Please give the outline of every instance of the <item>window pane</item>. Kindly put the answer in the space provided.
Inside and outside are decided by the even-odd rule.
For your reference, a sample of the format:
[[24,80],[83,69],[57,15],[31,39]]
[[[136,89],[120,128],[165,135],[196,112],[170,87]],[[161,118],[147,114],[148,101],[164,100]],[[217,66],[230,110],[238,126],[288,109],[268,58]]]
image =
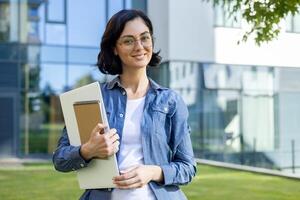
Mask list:
[[49,46],[44,45],[41,49],[41,62],[61,62],[65,63],[66,61],[66,51],[65,46]]
[[109,3],[108,6],[109,4],[108,8],[109,8],[108,18],[112,18],[110,17],[119,11],[122,10],[124,6],[123,4],[123,0],[109,0],[108,3]]
[[294,30],[292,31],[299,33],[300,33],[300,14],[296,14],[294,17]]
[[73,65],[69,66],[69,71],[68,75],[69,79],[69,88],[76,88],[96,81],[101,81],[104,77],[104,75],[100,74],[97,67],[96,66],[84,65]]
[[205,87],[208,88],[213,89],[222,88],[233,89],[237,89],[241,88],[241,77],[243,69],[245,69],[245,66],[242,67],[225,65],[211,64],[204,64],[204,77]]
[[93,65],[97,63],[97,56],[99,52],[99,49],[95,48],[88,48],[72,47],[74,48],[69,48],[69,63],[80,64],[89,64]]
[[58,93],[63,92],[66,85],[66,66],[64,65],[47,64],[43,64],[41,65],[40,80],[40,89],[44,91],[46,90],[49,92],[54,93]]
[[[23,93],[21,103],[22,111],[20,119],[21,123],[21,133],[20,142],[21,146],[20,149],[22,154],[50,154],[56,149],[57,143],[64,125],[63,120],[61,108],[58,96],[45,88],[41,93],[35,93],[31,92]],[[25,144],[28,143],[28,146]]]
[[271,71],[266,67],[251,67],[253,68],[249,68],[243,72],[242,82],[243,88],[245,93],[249,95],[260,95],[258,94],[265,95],[273,95],[274,89],[274,84],[273,71]]
[[293,19],[291,15],[290,14],[285,18],[286,24],[286,31],[291,32],[292,32],[292,23]]
[[221,5],[217,5],[214,9],[214,14],[215,26],[223,26],[224,24],[224,11]]
[[147,4],[146,0],[132,0],[132,7],[133,9],[137,9],[141,10],[145,12],[147,12]]
[[45,39],[45,43],[49,44],[53,44],[64,45],[66,44],[66,26],[63,24],[46,24],[46,32],[45,34],[46,38]]
[[48,0],[47,3],[47,21],[54,22],[58,22],[65,23],[65,0]]
[[19,19],[18,12],[18,1],[8,1],[6,4],[4,0],[4,3],[0,3],[0,43],[3,42],[15,42],[19,40],[18,23]]
[[125,0],[125,8],[128,9],[132,8],[132,1],[130,0]]
[[84,46],[99,47],[101,37],[104,31],[105,26],[106,22],[106,16],[105,12],[106,10],[105,5],[105,1],[93,0],[86,1],[78,0],[68,1],[68,44],[74,46]]

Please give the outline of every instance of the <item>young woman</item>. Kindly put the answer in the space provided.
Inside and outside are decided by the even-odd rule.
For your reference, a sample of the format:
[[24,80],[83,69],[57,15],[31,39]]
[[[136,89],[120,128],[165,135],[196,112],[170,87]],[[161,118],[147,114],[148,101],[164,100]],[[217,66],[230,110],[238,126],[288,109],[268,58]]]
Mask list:
[[118,200],[122,199],[131,200],[135,199],[142,200],[166,200],[170,199],[174,200],[187,199],[178,186],[189,183],[196,172],[196,165],[194,161],[189,129],[187,122],[188,114],[187,108],[180,96],[170,89],[160,86],[148,77],[147,78],[146,67],[159,65],[161,58],[158,53],[153,52],[153,29],[151,21],[143,12],[136,10],[122,10],[114,15],[109,21],[101,41],[101,50],[98,56],[98,66],[100,71],[107,74],[117,75],[115,79],[101,86],[109,122],[111,130],[102,135],[104,127],[101,123],[95,127],[88,142],[78,147],[70,146],[65,128],[59,142],[58,147],[53,156],[53,161],[56,169],[64,172],[78,169],[88,166],[89,161],[94,158],[104,158],[117,152],[118,164],[121,174],[113,179],[116,189],[102,189],[86,190],[80,199],[109,199]]

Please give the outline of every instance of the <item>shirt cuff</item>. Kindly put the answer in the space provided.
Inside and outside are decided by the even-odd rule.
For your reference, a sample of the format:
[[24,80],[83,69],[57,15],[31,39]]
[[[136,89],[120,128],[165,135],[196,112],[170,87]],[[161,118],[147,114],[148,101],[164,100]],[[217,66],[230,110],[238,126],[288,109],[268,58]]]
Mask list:
[[74,149],[72,151],[70,156],[73,161],[75,165],[75,168],[72,169],[74,170],[80,169],[86,167],[90,161],[91,160],[87,161],[81,156],[80,151],[81,146],[76,146],[78,147],[74,147]]
[[162,165],[160,166],[163,172],[163,174],[164,180],[163,185],[172,185],[174,182],[174,171],[173,167],[169,164],[170,165]]

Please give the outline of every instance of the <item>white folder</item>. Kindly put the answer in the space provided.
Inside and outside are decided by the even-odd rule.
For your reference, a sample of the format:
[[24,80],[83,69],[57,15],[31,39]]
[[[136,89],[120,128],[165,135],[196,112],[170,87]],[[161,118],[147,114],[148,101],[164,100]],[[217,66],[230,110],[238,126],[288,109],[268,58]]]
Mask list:
[[[99,101],[102,118],[103,123],[109,128],[104,105],[100,86],[98,82],[94,82],[85,86],[66,92],[60,95],[60,99],[64,118],[66,127],[71,145],[77,146],[81,145],[80,135],[73,105],[79,102],[90,101]],[[94,159],[89,163],[87,167],[77,170],[77,176],[79,183],[80,188],[83,189],[110,188],[114,188],[115,186],[112,181],[112,177],[119,175],[118,167],[115,154],[107,159]]]

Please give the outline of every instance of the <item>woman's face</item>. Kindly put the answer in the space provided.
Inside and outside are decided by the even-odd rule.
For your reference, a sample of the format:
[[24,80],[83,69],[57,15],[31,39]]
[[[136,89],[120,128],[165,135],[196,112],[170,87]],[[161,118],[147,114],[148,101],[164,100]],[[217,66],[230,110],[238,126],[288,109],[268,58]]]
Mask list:
[[123,69],[126,68],[139,69],[147,66],[151,59],[152,55],[152,37],[150,33],[149,29],[141,18],[136,18],[126,23],[124,29],[116,43],[114,51],[115,55],[119,56],[121,60]]

